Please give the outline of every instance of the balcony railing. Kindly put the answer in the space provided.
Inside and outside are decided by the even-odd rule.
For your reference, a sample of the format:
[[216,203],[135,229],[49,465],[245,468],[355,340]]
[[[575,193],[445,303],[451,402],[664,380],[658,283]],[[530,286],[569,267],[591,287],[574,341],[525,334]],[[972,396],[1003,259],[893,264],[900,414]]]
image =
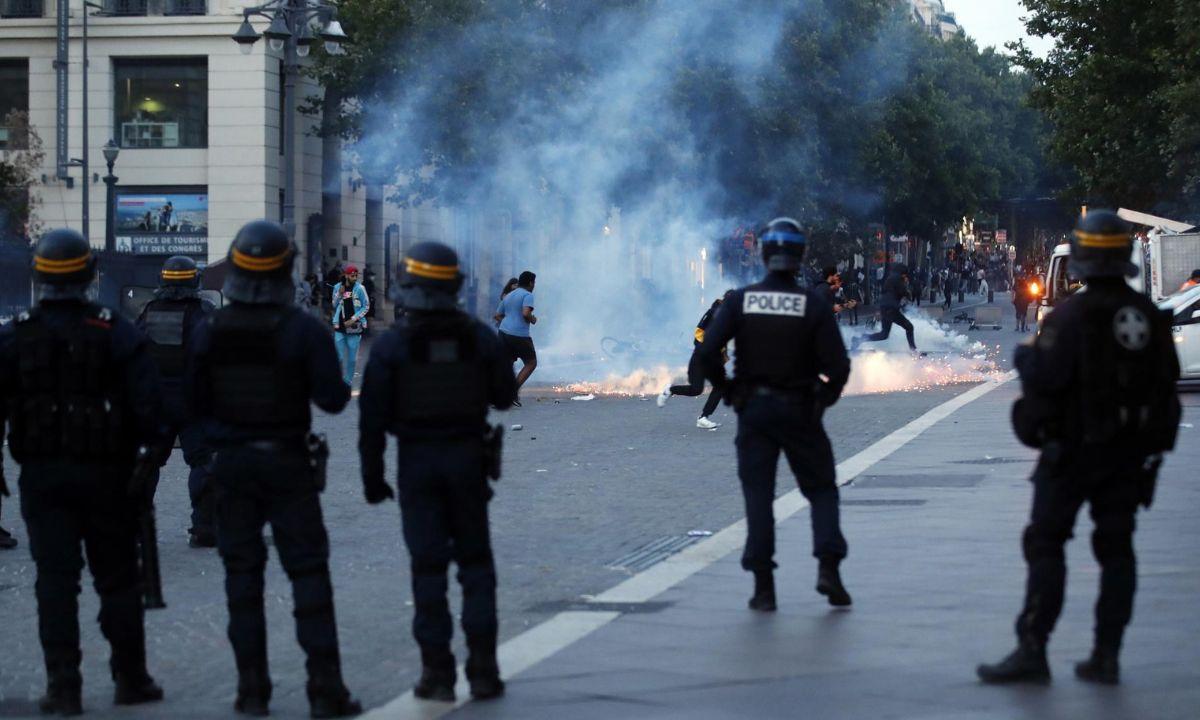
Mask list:
[[103,0],[103,12],[106,15],[117,16],[144,16],[148,14],[148,0]]
[[39,18],[43,16],[43,0],[0,0],[0,17],[5,18]]
[[163,15],[205,15],[207,11],[207,4],[206,0],[165,0],[163,11]]

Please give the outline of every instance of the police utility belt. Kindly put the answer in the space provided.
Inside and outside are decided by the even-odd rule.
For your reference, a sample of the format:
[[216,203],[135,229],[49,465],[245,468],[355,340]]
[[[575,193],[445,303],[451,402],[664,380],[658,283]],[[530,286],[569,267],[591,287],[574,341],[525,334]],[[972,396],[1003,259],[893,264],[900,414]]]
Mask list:
[[286,453],[303,452],[311,473],[311,478],[318,492],[323,492],[327,483],[327,468],[330,452],[326,434],[310,432],[303,436],[249,440],[225,446],[247,448],[263,452]]

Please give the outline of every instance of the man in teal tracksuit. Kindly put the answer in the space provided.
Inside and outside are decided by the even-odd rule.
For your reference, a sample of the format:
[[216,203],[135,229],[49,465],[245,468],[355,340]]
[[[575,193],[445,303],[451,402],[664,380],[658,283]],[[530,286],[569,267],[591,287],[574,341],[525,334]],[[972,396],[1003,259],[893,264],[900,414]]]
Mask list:
[[346,265],[344,272],[344,279],[333,288],[332,304],[333,308],[332,323],[335,333],[335,342],[346,385],[353,385],[357,355],[362,336],[367,326],[366,316],[369,310],[369,301],[367,291],[359,281],[359,272],[355,265]]

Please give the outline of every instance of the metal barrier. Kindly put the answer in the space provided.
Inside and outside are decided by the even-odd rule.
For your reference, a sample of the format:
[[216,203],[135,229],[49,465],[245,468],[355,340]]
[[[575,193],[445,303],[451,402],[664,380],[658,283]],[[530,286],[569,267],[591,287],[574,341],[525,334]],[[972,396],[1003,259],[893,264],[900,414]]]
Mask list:
[[1002,308],[989,306],[976,308],[975,314],[968,329],[973,330],[978,329],[983,325],[989,325],[995,330],[999,330],[1001,326]]

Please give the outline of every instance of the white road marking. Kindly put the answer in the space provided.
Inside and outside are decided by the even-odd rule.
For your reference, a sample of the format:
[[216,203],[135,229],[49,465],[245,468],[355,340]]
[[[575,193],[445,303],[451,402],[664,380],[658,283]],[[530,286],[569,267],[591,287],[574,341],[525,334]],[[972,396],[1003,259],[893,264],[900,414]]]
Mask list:
[[[620,613],[568,611],[561,613],[502,644],[498,650],[498,663],[507,677],[516,675],[619,617]],[[469,687],[462,666],[458,670],[459,679],[456,688],[457,702],[453,704],[425,701],[415,698],[411,691],[360,716],[364,720],[392,720],[398,718],[431,720],[442,716],[469,701]]]
[[[740,520],[709,537],[662,561],[593,598],[589,602],[606,603],[620,602],[635,603],[646,602],[734,551],[744,543],[746,521]],[[505,677],[512,677],[555,654],[619,617],[621,613],[609,611],[586,612],[568,611],[559,614],[502,644],[498,650],[499,663]],[[1011,371],[996,379],[984,382],[937,406],[838,465],[837,471],[839,487],[846,484],[964,406],[985,395],[1017,376]],[[399,718],[429,720],[439,718],[469,701],[469,687],[460,666],[456,704],[417,700],[410,691],[360,716],[367,720],[394,720]],[[777,525],[809,506],[797,489],[776,498],[774,509]]]

